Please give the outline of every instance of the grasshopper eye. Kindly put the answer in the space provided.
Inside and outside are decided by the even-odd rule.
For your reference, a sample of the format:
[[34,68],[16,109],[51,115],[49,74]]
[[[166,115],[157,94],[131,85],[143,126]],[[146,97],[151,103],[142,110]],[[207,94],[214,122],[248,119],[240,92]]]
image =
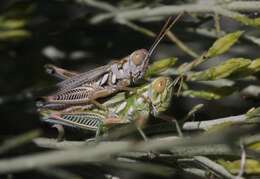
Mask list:
[[153,89],[158,93],[159,93],[163,92],[166,86],[166,79],[163,79],[156,81],[154,85],[153,84]]
[[148,52],[144,49],[139,49],[141,50],[134,51],[131,55],[131,59],[133,63],[137,66],[142,64]]

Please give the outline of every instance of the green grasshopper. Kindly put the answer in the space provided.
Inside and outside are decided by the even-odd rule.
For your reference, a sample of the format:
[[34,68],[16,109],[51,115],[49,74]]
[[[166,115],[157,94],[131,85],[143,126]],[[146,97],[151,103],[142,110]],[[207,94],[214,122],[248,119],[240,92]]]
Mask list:
[[79,105],[90,103],[99,104],[96,100],[97,99],[111,95],[124,90],[128,90],[130,85],[135,84],[141,79],[143,79],[148,66],[149,61],[155,49],[167,32],[170,29],[180,16],[181,14],[174,20],[171,16],[163,27],[161,31],[153,44],[149,50],[144,49],[140,49],[135,51],[128,56],[119,60],[83,73],[78,74],[74,75],[74,74],[52,66],[48,66],[48,71],[61,78],[65,79],[65,80],[57,84],[58,90],[57,92],[44,98],[43,105],[47,108],[52,109],[53,106],[58,106]]
[[107,110],[103,110],[99,108],[88,109],[83,106],[75,106],[69,107],[63,110],[53,110],[44,108],[40,109],[40,113],[43,121],[52,123],[53,124],[60,124],[63,126],[67,126],[79,128],[97,132],[96,133],[96,137],[103,129],[112,126],[116,124],[125,124],[129,123],[138,122],[138,120],[147,120],[150,114],[156,117],[162,112],[166,110],[170,104],[173,88],[173,82],[171,78],[167,77],[157,77],[150,83],[137,88],[134,93],[127,95],[127,92],[122,92],[117,94],[103,103],[101,104],[107,108]]

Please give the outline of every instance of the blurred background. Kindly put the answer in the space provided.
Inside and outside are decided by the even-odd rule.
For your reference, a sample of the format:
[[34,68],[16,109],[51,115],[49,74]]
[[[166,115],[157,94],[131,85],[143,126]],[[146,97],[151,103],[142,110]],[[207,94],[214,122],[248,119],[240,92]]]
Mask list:
[[[35,100],[38,96],[47,93],[46,89],[58,81],[46,73],[44,68],[44,64],[53,64],[66,69],[79,71],[85,71],[107,63],[112,60],[121,58],[140,48],[149,48],[155,39],[139,32],[128,26],[109,19],[96,23],[90,20],[96,15],[105,11],[78,0],[1,0],[0,5],[0,123],[0,141],[10,136],[14,136],[35,129],[41,129],[45,131],[44,135],[48,135],[48,126],[40,122],[36,109]],[[174,97],[170,108],[166,113],[177,118],[182,118],[194,105],[202,103],[206,106],[196,114],[196,119],[206,120],[245,113],[251,107],[260,105],[257,99],[244,99],[240,94],[234,94],[223,99],[211,101],[181,97]],[[186,13],[171,30],[174,34],[197,54],[207,50],[216,39],[216,37],[199,33],[194,29],[215,29],[213,18],[211,14],[196,15]],[[230,57],[256,58],[259,54],[259,44],[242,39],[240,43],[236,44],[226,55],[212,59],[198,68],[202,69],[215,64]],[[193,60],[195,57],[186,53],[171,41],[164,39],[160,44],[153,57],[152,61],[167,57],[178,57],[178,64]],[[175,1],[165,0],[140,1],[130,0],[122,0],[118,1],[108,1],[112,6],[124,8],[132,8],[153,7],[170,4],[205,3],[205,1],[179,0]],[[138,25],[158,34],[167,17],[157,17],[133,21]],[[248,31],[258,37],[259,31],[251,27],[246,27],[228,18],[220,17],[221,30],[229,32],[239,29]],[[17,178],[33,176],[33,173],[19,174]],[[257,17],[258,13],[245,13],[250,17]],[[10,154],[25,153],[25,148]],[[33,146],[31,150],[27,148],[27,152],[34,151]],[[131,173],[128,178],[134,178]],[[36,178],[40,177],[35,173]]]

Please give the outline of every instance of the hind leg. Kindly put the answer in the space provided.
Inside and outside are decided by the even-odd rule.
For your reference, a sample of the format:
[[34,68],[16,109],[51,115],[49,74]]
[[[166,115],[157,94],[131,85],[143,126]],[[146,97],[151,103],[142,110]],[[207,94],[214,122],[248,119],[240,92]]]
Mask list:
[[63,69],[51,64],[46,64],[48,65],[45,65],[46,72],[51,75],[56,77],[57,78],[61,80],[65,80],[74,76],[78,74],[78,73],[70,71]]
[[167,120],[165,121],[172,122],[175,126],[178,134],[181,138],[183,135],[183,134],[181,130],[181,128],[177,120],[174,118],[170,116],[164,115],[160,114],[162,115],[156,116],[156,117],[160,119]]
[[[139,133],[142,137],[145,142],[147,142],[149,139],[148,138],[142,129],[145,125],[147,121],[147,117],[148,118],[145,114],[144,116],[139,116],[135,124],[137,129]],[[147,156],[149,159],[153,159],[158,156],[160,155],[155,151],[151,151],[153,150],[147,152]]]
[[103,127],[103,123],[100,123],[98,126],[96,131],[95,132],[95,137],[87,139],[86,142],[89,143],[93,143],[91,142],[95,143],[98,143],[100,141],[101,137],[100,135],[102,131]]
[[65,132],[64,127],[60,124],[54,124],[52,127],[57,129],[58,133],[57,137],[57,141],[60,142],[64,140]]

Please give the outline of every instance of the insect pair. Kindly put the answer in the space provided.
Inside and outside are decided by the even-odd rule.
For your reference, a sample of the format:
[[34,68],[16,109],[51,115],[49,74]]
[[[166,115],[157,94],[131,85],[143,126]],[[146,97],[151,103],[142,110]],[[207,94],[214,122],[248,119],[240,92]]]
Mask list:
[[56,67],[51,65],[47,66],[47,71],[56,76],[64,80],[56,85],[58,89],[55,93],[43,98],[43,106],[47,108],[59,108],[66,107],[71,105],[94,104],[98,104],[97,99],[105,97],[123,90],[127,90],[141,79],[143,79],[149,63],[149,61],[154,51],[167,32],[180,17],[181,13],[177,18],[169,17],[167,21],[158,35],[153,44],[148,51],[145,49],[140,49],[133,52],[129,55],[125,57],[118,61],[114,61],[108,64],[94,69],[89,71],[78,74],[62,69]]
[[[136,84],[139,80],[143,78],[148,66],[151,56],[156,48],[167,32],[180,17],[180,15],[176,18],[170,17],[167,21],[153,44],[149,50],[141,49],[135,51],[128,56],[119,60],[83,73],[72,72],[52,65],[47,65],[47,71],[57,77],[64,81],[57,83],[58,91],[51,95],[44,98],[44,103],[39,109],[43,120],[56,124],[77,127],[90,130],[95,130],[97,135],[102,127],[120,123],[129,123],[139,119],[147,119],[150,113],[155,116],[161,112],[166,110],[169,105],[172,94],[173,83],[169,77],[161,77],[157,78],[150,84],[137,88],[135,92],[127,96],[125,92],[120,93],[109,99],[105,102],[101,104],[96,100],[121,91],[127,90],[130,85]],[[92,104],[99,106],[98,108],[93,108]],[[124,96],[122,99],[119,95]]]
[[152,115],[156,117],[160,115],[160,113],[166,110],[170,104],[170,101],[172,97],[173,85],[174,84],[171,78],[167,77],[157,77],[150,83],[137,88],[135,92],[129,95],[125,92],[119,93],[105,101],[102,105],[106,107],[106,110],[98,108],[91,108],[93,109],[86,108],[82,105],[76,106],[72,106],[62,110],[41,109],[40,112],[43,121],[48,122],[52,124],[58,124],[64,126],[71,126],[69,127],[84,129],[96,132],[96,136],[98,136],[100,132],[107,128],[116,124],[121,124],[134,123],[138,125],[144,125],[149,116]]

